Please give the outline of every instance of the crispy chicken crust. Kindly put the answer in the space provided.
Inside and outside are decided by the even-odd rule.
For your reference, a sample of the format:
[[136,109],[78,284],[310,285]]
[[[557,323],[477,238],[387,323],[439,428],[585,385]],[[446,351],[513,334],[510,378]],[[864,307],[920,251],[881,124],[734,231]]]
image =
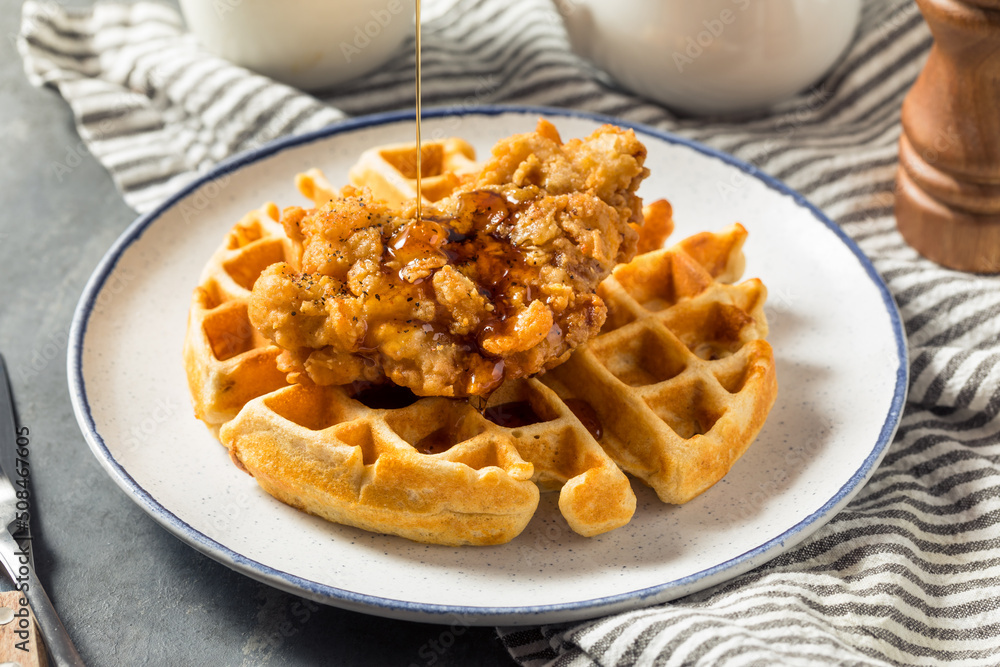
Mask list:
[[642,223],[642,201],[634,192],[649,171],[643,166],[646,150],[633,133],[608,124],[584,139],[563,143],[553,125],[541,119],[535,131],[499,141],[479,175],[462,184],[452,195],[425,209],[417,221],[414,201],[395,211],[366,191],[347,187],[337,197],[318,209],[288,208],[281,220],[296,250],[298,262],[271,265],[255,283],[249,308],[250,319],[262,334],[284,350],[278,362],[292,381],[325,385],[389,380],[422,396],[486,396],[505,379],[533,375],[563,362],[575,348],[600,331],[607,309],[594,290],[616,264],[633,259],[638,236],[632,224]]

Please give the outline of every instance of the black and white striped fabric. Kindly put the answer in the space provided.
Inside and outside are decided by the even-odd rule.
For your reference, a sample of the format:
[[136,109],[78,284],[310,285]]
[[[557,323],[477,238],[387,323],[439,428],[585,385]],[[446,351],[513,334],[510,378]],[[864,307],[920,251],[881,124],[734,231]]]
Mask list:
[[[892,211],[901,101],[922,67],[932,39],[911,0],[867,0],[859,32],[848,54],[819,85],[765,114],[737,121],[683,118],[611,87],[599,73],[571,53],[559,15],[548,0],[425,0],[423,35],[424,102],[428,105],[515,103],[571,107],[653,125],[732,153],[800,190],[856,240],[890,286],[904,317],[911,356],[910,395],[898,434],[881,467],[852,503],[812,538],[768,564],[723,585],[668,604],[583,623],[498,630],[511,655],[523,665],[931,665],[996,666],[1000,658],[1000,278],[949,272],[918,256],[896,233]],[[200,51],[173,10],[157,4],[101,4],[81,14],[30,1],[25,3],[20,47],[32,82],[56,87],[72,107],[83,142],[108,169],[129,205],[142,212],[224,157],[279,136],[320,127],[346,116],[412,106],[413,44],[408,42],[380,73],[318,99],[242,70]]]

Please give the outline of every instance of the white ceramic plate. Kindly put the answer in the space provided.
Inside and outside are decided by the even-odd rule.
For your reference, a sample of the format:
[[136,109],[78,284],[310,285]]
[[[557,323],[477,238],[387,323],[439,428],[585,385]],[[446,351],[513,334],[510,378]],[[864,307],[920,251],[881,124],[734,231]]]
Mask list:
[[[640,190],[647,199],[666,197],[675,205],[676,238],[741,221],[749,231],[746,277],[760,276],[769,288],[768,314],[780,388],[776,405],[756,442],[722,482],[685,506],[666,506],[637,482],[638,511],[629,525],[593,539],[572,534],[560,517],[553,494],[546,494],[525,533],[503,547],[435,547],[328,523],[278,503],[229,462],[226,451],[192,415],[181,357],[189,297],[204,264],[236,219],[269,199],[282,206],[307,203],[294,189],[293,175],[316,165],[335,183],[346,182],[348,168],[362,151],[374,145],[413,140],[412,113],[363,117],[310,135],[269,145],[224,165],[133,224],[110,250],[86,286],[74,319],[69,348],[69,382],[76,415],[93,452],[114,480],[157,521],[196,549],[241,572],[282,589],[342,607],[385,616],[444,623],[527,624],[585,618],[670,600],[734,577],[784,552],[830,519],[867,480],[891,441],[903,405],[907,376],[905,341],[895,305],[867,259],[832,223],[793,191],[730,157],[648,128],[635,127],[648,149],[651,174]],[[565,138],[586,135],[607,119],[552,109],[476,108],[427,112],[424,137],[462,136],[472,142],[482,157],[499,138],[533,129],[540,114],[552,118]]]

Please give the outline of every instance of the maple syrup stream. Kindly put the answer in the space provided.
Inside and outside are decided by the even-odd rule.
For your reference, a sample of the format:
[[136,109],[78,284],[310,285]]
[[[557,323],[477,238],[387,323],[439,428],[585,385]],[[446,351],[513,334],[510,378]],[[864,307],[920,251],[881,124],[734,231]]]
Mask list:
[[422,194],[421,190],[422,178],[421,104],[421,0],[415,0],[415,27],[416,69],[415,73],[416,83],[415,87],[416,97],[416,192],[417,221],[422,220]]

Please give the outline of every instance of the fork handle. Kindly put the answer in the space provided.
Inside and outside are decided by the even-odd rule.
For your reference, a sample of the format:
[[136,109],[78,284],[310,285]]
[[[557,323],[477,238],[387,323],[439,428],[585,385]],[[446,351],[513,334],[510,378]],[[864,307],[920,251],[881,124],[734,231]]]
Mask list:
[[86,667],[84,663],[43,587],[38,579],[30,562],[21,563],[15,554],[22,549],[7,530],[0,529],[0,559],[8,572],[15,581],[19,579],[18,574],[22,568],[27,568],[27,577],[20,577],[20,581],[27,583],[27,588],[23,591],[31,608],[45,645],[50,662],[58,667]]

